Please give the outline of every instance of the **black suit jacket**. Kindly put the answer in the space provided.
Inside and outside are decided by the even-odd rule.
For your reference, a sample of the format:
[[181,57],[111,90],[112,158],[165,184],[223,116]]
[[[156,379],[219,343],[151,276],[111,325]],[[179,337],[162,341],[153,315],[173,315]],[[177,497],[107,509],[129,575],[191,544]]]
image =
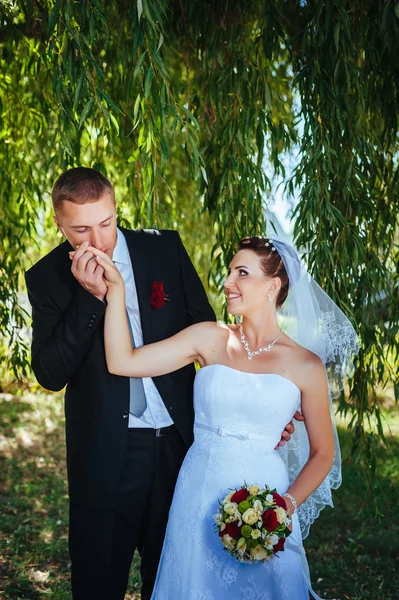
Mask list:
[[[26,282],[32,309],[33,332],[32,351],[32,366],[38,381],[46,389],[58,391],[66,386],[65,399],[67,462],[70,500],[99,505],[107,503],[118,481],[126,443],[129,403],[129,378],[111,375],[107,370],[104,351],[103,328],[105,305],[82,287],[72,275],[69,256],[70,244],[66,241],[52,251],[26,272]],[[214,313],[207,299],[205,291],[177,233],[173,231],[132,231],[121,228],[127,242],[133,266],[145,345],[167,338],[193,323],[215,319]],[[169,374],[154,378],[155,384],[177,428],[188,447],[192,443],[193,417],[192,393],[194,373],[193,364]],[[151,286],[152,282],[162,282],[168,300],[162,308],[156,309],[150,305]]]

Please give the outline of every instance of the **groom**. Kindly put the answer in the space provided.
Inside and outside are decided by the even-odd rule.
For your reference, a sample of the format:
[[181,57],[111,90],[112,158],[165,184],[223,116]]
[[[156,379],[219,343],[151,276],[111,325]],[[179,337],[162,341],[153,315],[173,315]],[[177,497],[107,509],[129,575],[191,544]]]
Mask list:
[[[191,365],[170,374],[155,378],[133,379],[112,375],[107,370],[104,353],[103,326],[106,303],[106,289],[102,269],[86,249],[89,244],[107,253],[114,261],[124,280],[126,289],[126,307],[131,327],[132,343],[137,346],[162,340],[196,322],[216,319],[202,285],[176,231],[133,231],[117,227],[113,185],[102,174],[92,169],[78,167],[63,173],[55,184],[52,195],[56,224],[67,240],[48,254],[25,274],[33,319],[32,366],[40,385],[56,392],[66,386],[65,401],[67,460],[70,506],[69,546],[72,564],[72,590],[74,600],[122,600],[125,594],[132,558],[137,547],[141,556],[142,600],[149,600],[154,583],[175,482],[183,459],[193,439],[193,414],[192,391],[195,368]],[[76,249],[72,263],[68,253]]]
[[[102,269],[85,249],[85,244],[90,244],[106,252],[115,262],[125,281],[128,313],[135,345],[151,343],[170,336],[193,323],[216,319],[199,278],[176,231],[133,231],[117,228],[113,186],[102,174],[92,169],[79,167],[65,172],[56,183],[52,194],[56,224],[67,240],[25,273],[33,319],[32,366],[40,385],[55,392],[67,386],[65,397],[67,458],[70,504],[70,529],[69,542],[72,565],[72,587],[74,600],[114,600],[124,598],[131,561],[136,546],[141,553],[142,598],[149,600],[154,582],[175,481],[183,458],[192,441],[193,412],[192,395],[194,369],[191,365],[171,374],[152,379],[134,380],[109,374],[106,367],[103,337],[103,318],[106,305],[106,286],[102,276]],[[78,247],[72,265],[68,252]]]

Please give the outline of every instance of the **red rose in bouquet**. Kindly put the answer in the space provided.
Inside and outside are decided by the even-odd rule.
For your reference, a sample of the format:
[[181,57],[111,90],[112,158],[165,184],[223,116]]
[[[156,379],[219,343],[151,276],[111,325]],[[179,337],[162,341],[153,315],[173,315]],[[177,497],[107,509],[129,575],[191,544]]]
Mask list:
[[234,502],[238,504],[243,501],[247,499],[250,494],[250,493],[247,489],[243,488],[234,493],[230,500],[230,502]]
[[279,523],[275,512],[273,509],[267,509],[262,515],[262,521],[264,526],[266,530],[270,532],[274,531],[277,527]]
[[276,492],[273,492],[272,494],[274,501],[275,502],[277,506],[281,507],[285,510],[287,510],[287,506],[285,501],[283,497]]
[[280,538],[278,542],[273,546],[273,550],[275,553],[282,550],[284,547],[284,543],[285,545],[286,538]]
[[164,291],[163,284],[162,282],[153,282],[151,285],[151,292],[150,301],[151,305],[156,309],[163,307],[167,298],[167,296]]
[[234,522],[227,523],[224,529],[219,534],[222,538],[222,536],[227,534],[231,536],[232,538],[237,539],[241,536],[241,528],[238,523],[238,521],[234,521]]

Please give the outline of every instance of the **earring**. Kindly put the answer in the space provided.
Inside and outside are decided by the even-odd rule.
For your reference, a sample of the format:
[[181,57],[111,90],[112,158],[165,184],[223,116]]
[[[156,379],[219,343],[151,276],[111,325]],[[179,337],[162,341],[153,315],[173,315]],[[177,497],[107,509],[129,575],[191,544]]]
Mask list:
[[270,293],[269,294],[268,292],[267,297],[270,303],[272,301],[272,297]]

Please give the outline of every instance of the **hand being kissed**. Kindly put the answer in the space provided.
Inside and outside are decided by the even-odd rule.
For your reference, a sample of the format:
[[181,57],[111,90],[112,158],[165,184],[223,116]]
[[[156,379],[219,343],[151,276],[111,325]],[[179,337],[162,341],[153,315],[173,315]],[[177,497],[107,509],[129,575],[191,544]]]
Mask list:
[[107,293],[107,285],[104,278],[104,268],[99,264],[93,251],[93,248],[89,246],[88,242],[83,242],[80,246],[76,246],[76,250],[69,253],[70,258],[72,262],[71,269],[72,273],[79,283],[83,287],[89,292],[100,300],[103,301]]
[[81,246],[77,246],[75,251],[69,253],[72,263],[72,273],[81,284],[91,293],[102,301],[111,287],[116,287],[123,286],[123,280],[118,270],[109,256],[105,253],[92,246],[89,246],[88,242],[83,242]]

